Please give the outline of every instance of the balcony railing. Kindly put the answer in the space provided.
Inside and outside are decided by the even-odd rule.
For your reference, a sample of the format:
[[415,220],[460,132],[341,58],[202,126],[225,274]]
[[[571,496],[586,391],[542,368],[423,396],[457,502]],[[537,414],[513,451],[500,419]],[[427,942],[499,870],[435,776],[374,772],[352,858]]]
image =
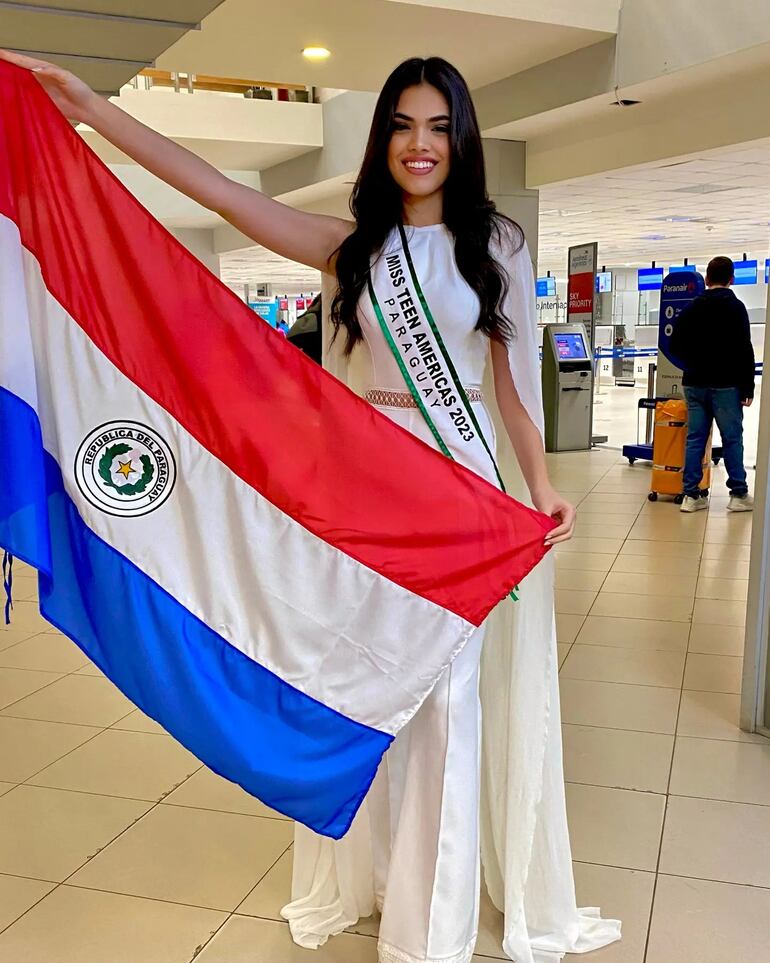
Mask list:
[[239,95],[249,99],[258,99],[312,103],[314,99],[314,88],[301,85],[240,78],[226,78],[200,74],[166,71],[150,68],[141,71],[132,82],[134,89],[170,88],[177,92],[184,92],[192,94],[197,90]]

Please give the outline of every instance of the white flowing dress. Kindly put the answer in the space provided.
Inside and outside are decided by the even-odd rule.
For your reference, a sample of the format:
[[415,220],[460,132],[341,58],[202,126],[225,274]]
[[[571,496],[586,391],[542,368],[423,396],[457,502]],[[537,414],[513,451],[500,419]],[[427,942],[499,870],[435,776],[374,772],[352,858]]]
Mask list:
[[[479,852],[490,900],[505,915],[503,950],[516,963],[555,963],[567,953],[586,953],[620,938],[620,922],[600,918],[598,909],[576,907],[565,803],[558,691],[552,558],[548,557],[520,585],[519,602],[501,602],[470,641],[389,749],[365,804],[345,839],[335,842],[296,827],[292,902],[283,910],[297,944],[314,949],[377,909],[382,911],[379,952],[381,963],[468,963],[473,953],[478,920]],[[479,300],[457,270],[452,235],[443,225],[407,229],[415,270],[463,385],[484,385],[484,401],[473,406],[491,444],[498,438],[498,462],[510,494],[526,502],[529,496],[497,413],[490,375],[488,338],[475,329]],[[526,244],[519,252],[495,251],[511,277],[505,311],[517,330],[509,351],[511,373],[520,397],[534,423],[543,430],[532,266]],[[363,296],[359,313],[366,343],[347,360],[336,342],[327,353],[325,366],[359,392],[369,388],[405,391],[403,378],[380,331],[369,297]],[[382,407],[382,412],[434,448],[435,443],[417,408]],[[466,466],[494,482],[492,464]],[[394,231],[384,252],[401,245]]]

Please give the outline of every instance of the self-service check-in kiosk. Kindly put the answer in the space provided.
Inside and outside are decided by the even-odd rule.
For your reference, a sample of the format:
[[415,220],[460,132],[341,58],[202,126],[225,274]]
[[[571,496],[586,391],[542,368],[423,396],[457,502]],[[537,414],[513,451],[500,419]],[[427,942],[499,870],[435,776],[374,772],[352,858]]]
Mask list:
[[588,347],[589,341],[583,324],[570,323],[549,325],[544,328],[542,374],[545,426],[545,445],[548,452],[587,450],[591,448],[591,417],[593,366]]

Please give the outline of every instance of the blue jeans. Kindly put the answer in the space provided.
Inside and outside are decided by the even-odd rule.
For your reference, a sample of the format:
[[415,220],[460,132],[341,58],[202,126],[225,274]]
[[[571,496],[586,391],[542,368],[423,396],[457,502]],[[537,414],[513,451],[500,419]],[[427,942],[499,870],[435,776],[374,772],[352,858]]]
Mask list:
[[741,497],[748,494],[747,478],[743,460],[743,410],[741,394],[739,388],[708,388],[684,387],[688,408],[688,429],[683,484],[685,496],[698,497],[700,493],[699,487],[702,477],[702,464],[713,421],[716,420],[722,439],[724,460],[728,475],[727,487],[733,495]]

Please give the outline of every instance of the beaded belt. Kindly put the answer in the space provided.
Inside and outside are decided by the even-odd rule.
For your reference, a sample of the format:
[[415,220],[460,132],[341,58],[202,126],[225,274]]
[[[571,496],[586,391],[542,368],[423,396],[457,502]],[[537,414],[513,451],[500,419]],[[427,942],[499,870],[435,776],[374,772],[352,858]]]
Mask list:
[[[417,409],[416,403],[409,390],[393,390],[375,388],[365,391],[364,398],[375,407],[384,407],[410,409]],[[468,400],[472,403],[478,403],[483,401],[482,390],[476,386],[464,387]]]

